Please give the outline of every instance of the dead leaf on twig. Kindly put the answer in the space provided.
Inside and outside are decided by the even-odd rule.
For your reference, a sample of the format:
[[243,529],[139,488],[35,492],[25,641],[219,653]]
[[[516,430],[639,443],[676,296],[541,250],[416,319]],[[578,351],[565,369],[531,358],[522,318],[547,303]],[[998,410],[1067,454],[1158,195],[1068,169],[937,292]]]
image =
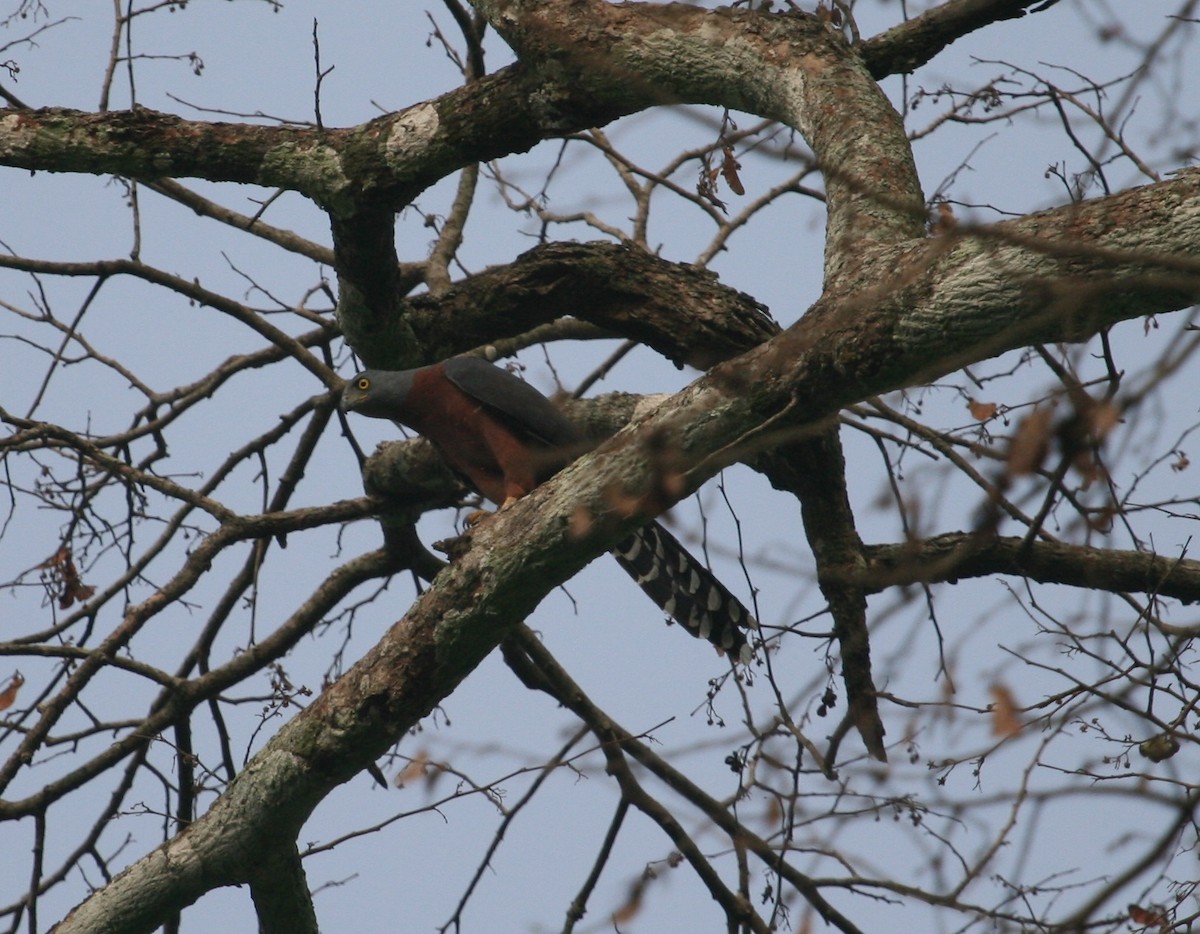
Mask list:
[[991,709],[992,715],[992,731],[995,736],[1014,736],[1019,734],[1023,728],[1018,712],[1018,706],[1010,689],[1005,685],[997,683],[990,688],[992,699]]
[[7,687],[0,691],[0,711],[6,710],[15,703],[19,690],[24,683],[24,679],[20,672],[14,672],[10,679]]

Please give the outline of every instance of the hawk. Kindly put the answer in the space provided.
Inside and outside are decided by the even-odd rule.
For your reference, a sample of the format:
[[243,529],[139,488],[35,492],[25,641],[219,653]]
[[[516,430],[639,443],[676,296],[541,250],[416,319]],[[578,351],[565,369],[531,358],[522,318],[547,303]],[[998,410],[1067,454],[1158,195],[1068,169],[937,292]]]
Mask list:
[[[475,357],[459,356],[428,366],[401,371],[367,370],[356,375],[344,386],[342,410],[393,420],[428,438],[451,469],[477,491],[502,508],[544,482],[590,447],[558,407],[534,388],[506,370]],[[660,523],[651,520],[624,539],[611,552],[642,589],[668,616],[692,634],[744,663],[752,657],[746,634],[758,625],[744,605]]]

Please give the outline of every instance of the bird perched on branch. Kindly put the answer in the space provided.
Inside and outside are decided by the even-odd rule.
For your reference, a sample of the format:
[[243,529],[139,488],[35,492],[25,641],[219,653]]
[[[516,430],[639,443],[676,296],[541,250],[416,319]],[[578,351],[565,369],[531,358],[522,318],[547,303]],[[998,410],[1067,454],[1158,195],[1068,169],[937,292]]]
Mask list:
[[[455,357],[438,364],[402,371],[366,370],[347,382],[341,403],[344,410],[392,420],[419,432],[433,444],[451,469],[482,495],[503,507],[544,482],[590,447],[554,403],[515,375],[476,357]],[[619,543],[611,553],[659,607],[691,633],[745,663],[752,656],[746,633],[758,625],[742,603],[659,523],[651,520]]]

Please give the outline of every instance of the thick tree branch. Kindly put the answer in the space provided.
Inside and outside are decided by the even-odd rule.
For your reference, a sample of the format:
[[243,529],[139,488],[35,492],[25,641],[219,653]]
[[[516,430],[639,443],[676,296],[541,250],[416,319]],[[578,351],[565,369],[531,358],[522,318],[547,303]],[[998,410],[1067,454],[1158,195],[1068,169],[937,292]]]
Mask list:
[[348,182],[338,163],[338,153],[351,136],[351,131],[337,130],[320,134],[313,129],[192,121],[146,109],[90,113],[60,108],[6,111],[0,117],[0,164],[40,171],[77,172],[98,175],[112,174],[146,180],[184,177],[257,184],[303,191],[319,201],[333,201]]
[[1118,593],[1137,592],[1177,599],[1184,603],[1200,603],[1200,561],[1178,556],[1088,547],[1059,542],[1039,541],[1026,542],[1022,537],[987,537],[965,532],[950,532],[914,544],[865,545],[867,567],[847,572],[845,568],[834,573],[855,580],[874,594],[893,586],[922,582],[949,582],[995,575],[1014,575],[1045,583]]
[[260,934],[319,934],[319,929],[311,895],[300,857],[294,841],[289,838],[272,847],[264,847],[250,885],[250,890],[258,918]]
[[526,252],[511,263],[466,278],[435,298],[419,297],[410,302],[409,320],[416,337],[432,361],[569,315],[652,347],[674,362],[702,369],[767,340],[780,330],[760,304],[746,294],[721,284],[714,273],[667,261],[624,245],[604,243],[550,243]]
[[284,840],[273,848],[265,845],[260,856],[257,870],[250,884],[250,895],[254,900],[254,910],[258,913],[258,934],[318,934],[317,912],[313,910],[312,897],[294,840]]
[[873,77],[880,78],[894,74],[910,72],[924,64],[961,37],[995,22],[1023,17],[1035,5],[1049,8],[1045,0],[951,0],[867,40],[858,49]]

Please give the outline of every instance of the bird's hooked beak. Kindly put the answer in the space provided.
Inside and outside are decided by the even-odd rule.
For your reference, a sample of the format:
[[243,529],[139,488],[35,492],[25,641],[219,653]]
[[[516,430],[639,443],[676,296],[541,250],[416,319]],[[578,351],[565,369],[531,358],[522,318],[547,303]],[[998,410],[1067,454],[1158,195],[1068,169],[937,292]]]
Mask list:
[[364,402],[367,398],[367,394],[358,389],[353,379],[343,383],[341,398],[339,404],[340,409],[344,412],[352,411]]

